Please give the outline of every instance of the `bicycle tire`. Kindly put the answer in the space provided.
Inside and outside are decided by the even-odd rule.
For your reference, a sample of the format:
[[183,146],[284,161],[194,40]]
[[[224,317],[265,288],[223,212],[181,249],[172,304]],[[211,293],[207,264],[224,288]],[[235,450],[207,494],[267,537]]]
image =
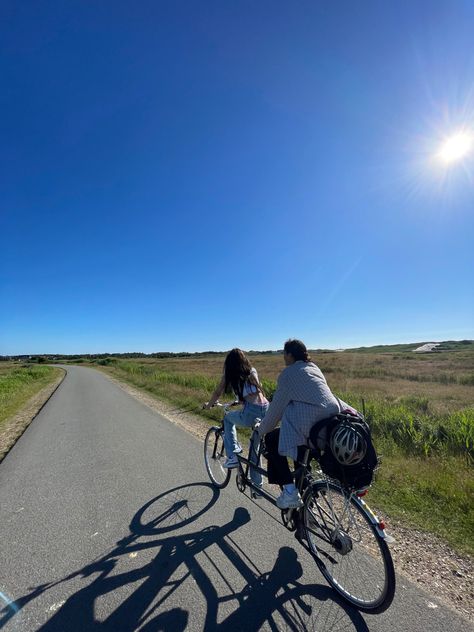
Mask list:
[[395,574],[392,558],[387,544],[378,532],[374,522],[374,518],[363,501],[353,494],[349,498],[337,483],[322,480],[316,482],[308,488],[304,496],[303,517],[303,526],[306,540],[320,570],[330,585],[349,603],[360,611],[375,614],[385,611],[391,605],[395,591]]
[[223,462],[225,459],[225,453],[223,439],[223,432],[221,428],[214,426],[207,431],[204,443],[204,457],[206,469],[213,485],[220,489],[226,487],[230,479],[231,471],[223,467]]

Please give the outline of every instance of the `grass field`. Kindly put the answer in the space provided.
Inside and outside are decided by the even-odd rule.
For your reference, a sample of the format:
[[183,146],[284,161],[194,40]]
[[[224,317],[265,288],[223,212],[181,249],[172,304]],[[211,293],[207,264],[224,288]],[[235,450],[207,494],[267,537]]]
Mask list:
[[[372,501],[380,510],[409,524],[441,536],[459,550],[474,553],[474,478],[473,474],[474,440],[474,344],[451,351],[423,355],[412,353],[410,349],[381,353],[362,351],[317,354],[314,358],[325,374],[332,390],[340,397],[358,408],[364,398],[367,418],[372,428],[378,451],[382,457],[382,465],[370,494]],[[204,354],[184,357],[129,359],[107,358],[94,361],[102,368],[121,379],[146,390],[184,410],[191,410],[210,419],[219,419],[219,410],[201,411],[200,404],[208,399],[221,374],[224,354]],[[257,354],[251,357],[269,396],[274,392],[277,377],[283,366],[281,354]]]
[[15,363],[9,362],[0,362],[0,432],[5,421],[12,417],[17,411],[21,409],[28,400],[31,397],[54,380],[61,372],[60,370],[49,366],[45,366]]

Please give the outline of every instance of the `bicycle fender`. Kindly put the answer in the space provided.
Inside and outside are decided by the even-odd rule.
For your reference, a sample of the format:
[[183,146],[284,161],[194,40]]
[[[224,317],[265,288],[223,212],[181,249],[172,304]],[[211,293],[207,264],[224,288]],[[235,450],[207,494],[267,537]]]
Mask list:
[[358,502],[362,505],[369,515],[371,519],[372,524],[376,531],[378,535],[388,543],[395,543],[395,538],[387,533],[385,529],[385,523],[380,519],[378,517],[365,501],[361,498],[358,498]]

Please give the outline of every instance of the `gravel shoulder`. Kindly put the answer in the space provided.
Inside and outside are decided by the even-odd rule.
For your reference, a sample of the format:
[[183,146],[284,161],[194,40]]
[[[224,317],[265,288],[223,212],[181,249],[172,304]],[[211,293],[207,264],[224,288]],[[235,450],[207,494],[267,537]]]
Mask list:
[[[429,593],[472,621],[474,617],[474,558],[467,555],[461,555],[431,534],[407,527],[383,514],[389,525],[389,533],[397,540],[390,547],[397,572],[422,587]],[[199,439],[203,440],[210,425],[200,417],[189,412],[184,412],[164,402],[101,371],[105,375],[130,395]]]

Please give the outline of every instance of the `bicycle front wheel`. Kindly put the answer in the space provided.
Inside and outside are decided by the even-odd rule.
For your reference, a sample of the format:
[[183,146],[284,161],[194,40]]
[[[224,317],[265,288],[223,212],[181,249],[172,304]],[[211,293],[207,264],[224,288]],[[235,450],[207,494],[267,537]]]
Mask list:
[[395,576],[393,564],[388,546],[376,529],[375,520],[364,503],[354,494],[346,494],[337,484],[326,481],[318,481],[306,490],[304,497],[303,518],[304,530],[309,547],[322,573],[335,590],[349,603],[364,612],[379,613],[387,609],[392,602],[395,590]]
[[223,467],[225,456],[223,437],[223,430],[218,427],[211,427],[206,434],[204,445],[204,456],[206,468],[211,481],[213,485],[219,488],[224,488],[228,483],[230,479],[231,471]]

